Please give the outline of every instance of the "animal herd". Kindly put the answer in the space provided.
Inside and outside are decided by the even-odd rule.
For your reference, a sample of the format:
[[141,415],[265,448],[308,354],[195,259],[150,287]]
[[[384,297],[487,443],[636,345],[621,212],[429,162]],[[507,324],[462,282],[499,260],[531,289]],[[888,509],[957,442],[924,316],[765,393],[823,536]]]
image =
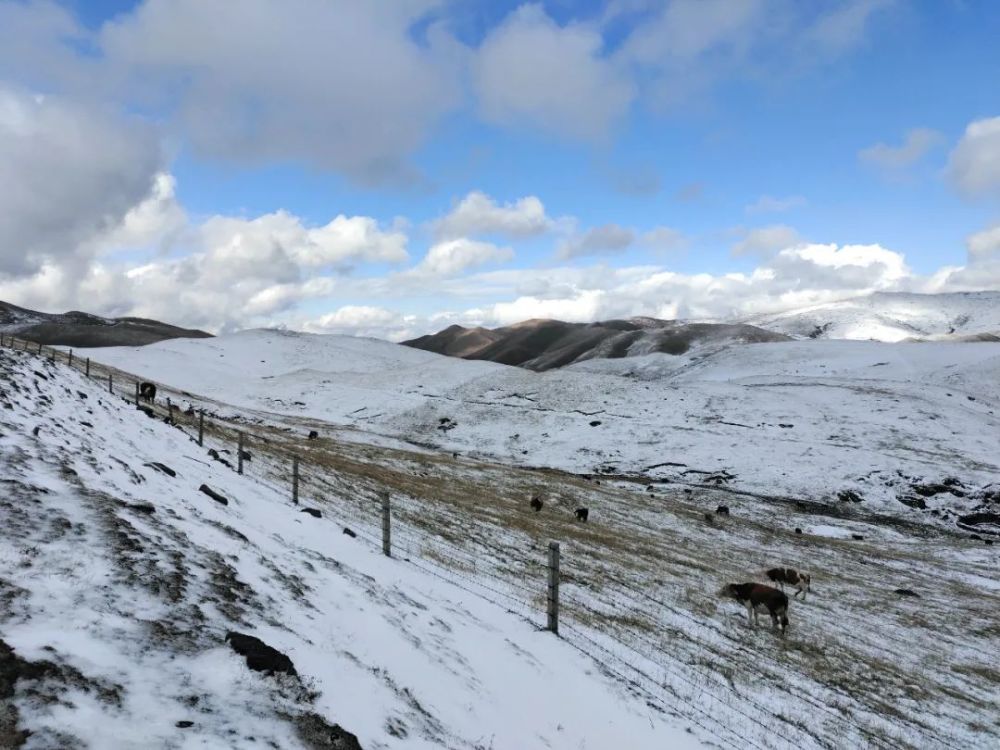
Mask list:
[[[793,599],[800,596],[804,602],[811,585],[811,576],[807,573],[788,567],[774,567],[762,572],[760,576],[778,587],[756,582],[732,583],[726,584],[719,592],[720,596],[734,599],[746,607],[749,624],[753,626],[759,625],[759,614],[766,611],[772,621],[772,627],[784,634],[789,626],[788,610],[790,601],[784,591],[786,585],[794,590]],[[730,517],[730,508],[725,505],[719,505],[713,513],[704,513],[706,520],[711,522],[715,516]],[[539,495],[533,495],[528,505],[536,513],[540,512],[545,505]],[[575,519],[582,522],[587,522],[589,515],[589,508],[581,507],[574,511]]]

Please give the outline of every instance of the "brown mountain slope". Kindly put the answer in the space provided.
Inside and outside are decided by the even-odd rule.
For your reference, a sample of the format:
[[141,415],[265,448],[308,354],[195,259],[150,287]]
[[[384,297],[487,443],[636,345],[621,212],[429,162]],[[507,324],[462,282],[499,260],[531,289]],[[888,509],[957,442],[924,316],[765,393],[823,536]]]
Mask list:
[[618,358],[658,352],[681,355],[697,344],[752,343],[789,340],[789,336],[742,324],[716,324],[658,320],[653,318],[636,318],[628,320],[612,320],[585,324],[542,319],[527,321],[498,329],[470,328],[454,325],[434,334],[403,342],[412,347],[468,359],[486,360],[543,371],[594,358]]
[[212,336],[204,331],[182,328],[153,320],[129,317],[117,318],[105,318],[77,311],[60,314],[45,313],[31,310],[0,301],[0,331],[46,345],[59,345],[83,348],[109,346],[141,346],[173,338],[203,338]]

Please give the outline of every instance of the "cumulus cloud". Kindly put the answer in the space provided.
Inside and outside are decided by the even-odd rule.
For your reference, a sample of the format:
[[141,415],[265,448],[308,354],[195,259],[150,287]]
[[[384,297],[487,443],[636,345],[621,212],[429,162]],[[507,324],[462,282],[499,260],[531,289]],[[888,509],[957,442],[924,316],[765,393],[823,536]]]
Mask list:
[[490,31],[477,51],[472,64],[472,78],[481,114],[487,121],[509,126],[531,125],[551,133],[592,141],[606,136],[614,123],[626,114],[636,94],[635,86],[628,74],[602,54],[604,42],[599,29],[582,24],[558,25],[545,12],[541,5],[523,5],[510,14],[502,24]]
[[414,335],[410,327],[416,318],[383,307],[359,305],[348,305],[316,318],[303,320],[294,327],[311,333],[362,336],[398,341]]
[[781,250],[798,244],[803,240],[796,229],[786,225],[771,225],[746,231],[742,239],[733,245],[732,250],[734,256],[754,255],[767,256]]
[[862,161],[886,170],[897,170],[909,167],[921,159],[933,148],[943,140],[943,135],[937,131],[927,128],[916,128],[907,132],[901,145],[897,146],[891,146],[884,143],[879,143],[859,151],[859,157]]
[[95,107],[63,99],[35,95],[0,85],[0,202],[0,273],[18,276],[34,273],[45,263],[57,260],[68,263],[81,254],[81,249],[94,236],[119,224],[129,211],[150,194],[163,161],[157,136],[148,126],[136,120],[118,118]]
[[746,206],[745,211],[749,214],[782,212],[807,205],[807,200],[802,196],[795,195],[782,198],[778,198],[767,195],[762,195],[753,203]]
[[967,240],[967,244],[970,260],[980,260],[994,256],[1000,256],[1000,225],[998,225],[971,235]]
[[948,174],[952,181],[961,192],[969,196],[975,196],[1000,191],[1000,116],[971,122],[967,127],[962,138],[950,155],[947,170]]
[[514,259],[514,251],[508,247],[498,247],[490,243],[471,240],[465,237],[441,242],[432,246],[423,260],[414,270],[418,273],[425,273],[435,275],[453,275],[469,269],[491,263],[502,263]]
[[621,253],[630,247],[636,239],[635,232],[631,229],[623,227],[617,224],[612,223],[590,229],[580,235],[568,238],[560,243],[557,249],[557,257],[564,260],[590,255],[599,255],[612,253]]
[[552,228],[553,222],[546,214],[543,203],[536,196],[525,196],[511,203],[499,204],[491,197],[479,191],[473,191],[460,200],[447,215],[432,223],[432,231],[440,240],[486,234],[515,238],[525,238],[543,234]]
[[298,160],[316,167],[341,171],[366,184],[405,179],[411,173],[407,160],[439,118],[459,103],[460,89],[454,46],[437,25],[421,39],[413,28],[426,19],[433,2],[327,2],[323,0],[286,0],[282,3],[248,0],[237,5],[199,0],[146,0],[130,13],[123,14],[101,28],[98,44],[111,75],[130,84],[131,96],[172,112],[174,121],[200,152],[240,163],[259,163],[271,160]]
[[661,226],[656,227],[641,234],[638,239],[638,244],[649,249],[660,252],[672,252],[684,248],[688,243],[687,239],[683,233],[675,229]]

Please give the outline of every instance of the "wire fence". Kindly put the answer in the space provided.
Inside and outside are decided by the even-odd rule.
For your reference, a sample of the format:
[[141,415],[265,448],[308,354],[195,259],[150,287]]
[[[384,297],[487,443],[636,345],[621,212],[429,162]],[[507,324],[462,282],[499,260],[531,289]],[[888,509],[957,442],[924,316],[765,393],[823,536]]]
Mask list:
[[[832,747],[836,745],[798,717],[740,691],[730,679],[702,664],[684,662],[675,635],[711,654],[726,650],[740,652],[751,666],[759,661],[757,654],[724,631],[718,643],[699,633],[719,634],[689,611],[609,572],[603,574],[604,593],[597,599],[584,587],[572,585],[579,579],[554,572],[565,591],[553,593],[546,580],[551,573],[544,546],[526,539],[524,549],[502,549],[475,538],[459,537],[427,516],[427,509],[395,496],[391,508],[385,501],[385,490],[374,482],[359,483],[330,468],[309,460],[313,438],[236,414],[224,416],[213,405],[194,396],[99,363],[73,352],[0,334],[0,346],[68,365],[91,379],[105,384],[109,395],[120,397],[150,417],[165,421],[205,448],[213,459],[284,496],[298,512],[313,512],[343,525],[345,532],[421,571],[516,614],[541,629],[550,626],[554,605],[558,611],[559,636],[599,664],[601,668],[658,711],[679,713],[722,746],[760,748],[780,746]],[[852,739],[873,747],[890,747],[879,728],[860,723],[844,705],[830,705],[812,695],[796,695],[801,702],[824,715],[843,731],[825,735]],[[670,631],[670,638],[657,631],[650,608],[659,608],[690,626]],[[775,672],[757,668],[761,680],[776,680]],[[157,387],[156,398],[144,395],[145,382]]]

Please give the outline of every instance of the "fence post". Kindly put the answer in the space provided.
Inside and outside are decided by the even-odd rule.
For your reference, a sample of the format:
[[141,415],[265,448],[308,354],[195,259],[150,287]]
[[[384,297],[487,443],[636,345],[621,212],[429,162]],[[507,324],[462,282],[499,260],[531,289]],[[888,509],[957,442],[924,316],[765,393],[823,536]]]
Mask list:
[[113,377],[111,372],[109,372],[108,375],[108,384],[109,394],[113,394]]
[[294,505],[298,505],[299,499],[299,460],[298,456],[293,456],[292,461],[292,501]]
[[175,424],[174,415],[174,406],[170,397],[166,398],[168,409],[168,418],[171,425]]
[[385,556],[391,557],[391,520],[390,497],[388,492],[380,492],[382,515],[382,551]]
[[90,357],[86,358],[86,377],[89,378],[90,376]]
[[69,350],[68,359],[68,366],[72,368],[73,362],[73,350],[71,349]]
[[547,629],[553,633],[558,634],[559,588],[560,549],[558,542],[549,542],[549,573],[548,588]]
[[203,446],[204,427],[204,409],[200,409],[199,412],[198,439],[198,444],[200,447]]
[[238,434],[238,442],[237,465],[237,473],[241,475],[243,474],[244,448],[244,434],[241,430]]
[[140,399],[140,385],[138,381],[135,384],[135,405],[138,406]]
[[[56,349],[52,348],[54,349],[51,349],[51,361],[54,363],[56,360]],[[39,347],[39,353],[41,353],[41,344]]]
[[38,343],[37,354],[40,355],[42,354],[42,343],[40,342]]

